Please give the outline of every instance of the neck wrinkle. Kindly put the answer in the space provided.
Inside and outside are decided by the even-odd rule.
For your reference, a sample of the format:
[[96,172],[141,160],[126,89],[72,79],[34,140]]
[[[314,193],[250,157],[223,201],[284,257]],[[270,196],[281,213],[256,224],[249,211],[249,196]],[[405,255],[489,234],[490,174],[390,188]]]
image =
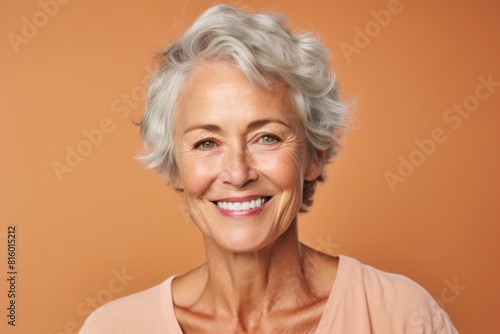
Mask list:
[[[207,282],[203,295],[212,305],[213,315],[225,315],[242,320],[247,319],[250,326],[260,321],[260,317],[268,315],[273,311],[296,307],[298,303],[306,303],[310,295],[310,291],[306,280],[302,247],[298,240],[297,221],[295,218],[287,231],[270,246],[256,252],[245,254],[235,254],[219,248],[208,240],[205,240],[207,255],[207,262],[206,266]],[[303,292],[304,297],[300,297]]]

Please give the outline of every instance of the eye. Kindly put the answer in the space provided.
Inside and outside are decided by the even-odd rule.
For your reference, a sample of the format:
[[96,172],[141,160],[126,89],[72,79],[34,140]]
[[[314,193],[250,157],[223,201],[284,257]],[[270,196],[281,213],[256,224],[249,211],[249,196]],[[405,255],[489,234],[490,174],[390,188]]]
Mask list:
[[264,144],[271,144],[279,141],[279,140],[276,136],[269,134],[265,134],[259,138],[259,141]]
[[216,145],[214,141],[210,140],[203,140],[205,141],[198,142],[195,146],[195,148],[203,149],[205,150],[214,148]]

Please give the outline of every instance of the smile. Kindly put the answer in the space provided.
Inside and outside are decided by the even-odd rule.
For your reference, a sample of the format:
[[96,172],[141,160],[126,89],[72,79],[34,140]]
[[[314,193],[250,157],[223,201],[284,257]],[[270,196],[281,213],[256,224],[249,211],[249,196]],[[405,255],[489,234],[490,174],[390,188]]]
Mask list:
[[262,205],[268,201],[269,201],[271,197],[264,197],[249,201],[237,202],[229,202],[219,201],[215,202],[217,206],[221,208],[221,209],[233,211],[245,211],[260,207]]

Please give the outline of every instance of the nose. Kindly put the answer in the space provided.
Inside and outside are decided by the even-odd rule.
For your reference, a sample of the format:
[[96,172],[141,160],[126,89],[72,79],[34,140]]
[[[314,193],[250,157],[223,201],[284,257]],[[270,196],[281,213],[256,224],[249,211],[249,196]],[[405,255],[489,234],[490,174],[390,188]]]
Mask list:
[[225,184],[229,184],[240,189],[258,178],[258,173],[252,166],[252,159],[247,150],[241,147],[234,147],[232,148],[228,148],[226,152],[226,156],[223,162],[223,171],[221,174],[221,179]]

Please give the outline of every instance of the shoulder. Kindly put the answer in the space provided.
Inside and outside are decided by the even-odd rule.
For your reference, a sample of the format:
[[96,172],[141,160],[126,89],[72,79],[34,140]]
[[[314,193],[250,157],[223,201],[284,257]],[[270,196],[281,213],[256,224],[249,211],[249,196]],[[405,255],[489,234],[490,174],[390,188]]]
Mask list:
[[345,296],[346,300],[363,300],[363,307],[367,307],[370,318],[385,319],[395,327],[404,329],[406,333],[412,333],[411,328],[425,329],[420,333],[456,333],[447,315],[437,304],[430,294],[419,284],[409,278],[402,275],[386,272],[360,262],[351,258],[342,256],[340,262],[340,270],[345,270],[344,277],[346,281]]
[[433,299],[429,293],[416,282],[405,276],[393,273],[386,272],[368,265],[362,263],[352,258],[342,256],[341,261],[342,265],[347,267],[352,283],[364,288],[368,292],[376,298],[382,298],[387,301],[391,300],[395,302],[403,300],[411,300],[415,302],[427,302]]
[[79,334],[121,333],[138,333],[145,328],[143,324],[161,324],[162,320],[162,304],[164,301],[161,297],[165,288],[172,278],[172,276],[162,283],[146,290],[129,295],[112,301],[98,308],[87,317],[83,326]]

